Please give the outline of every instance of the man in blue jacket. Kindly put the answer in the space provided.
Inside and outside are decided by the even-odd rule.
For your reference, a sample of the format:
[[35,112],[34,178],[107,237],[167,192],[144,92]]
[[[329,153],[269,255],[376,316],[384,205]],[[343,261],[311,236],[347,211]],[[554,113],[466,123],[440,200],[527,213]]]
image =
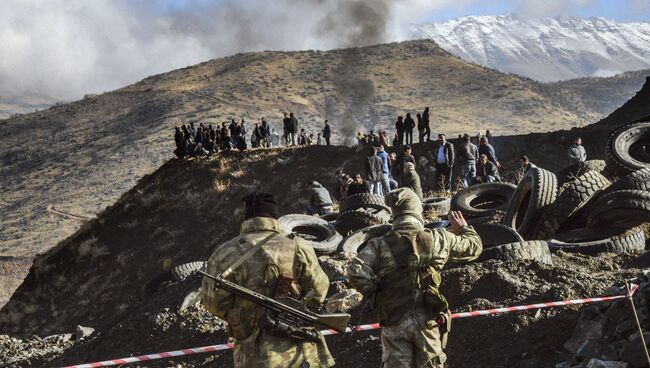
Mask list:
[[382,189],[384,196],[390,191],[390,164],[388,154],[382,145],[380,145],[377,154],[382,160]]

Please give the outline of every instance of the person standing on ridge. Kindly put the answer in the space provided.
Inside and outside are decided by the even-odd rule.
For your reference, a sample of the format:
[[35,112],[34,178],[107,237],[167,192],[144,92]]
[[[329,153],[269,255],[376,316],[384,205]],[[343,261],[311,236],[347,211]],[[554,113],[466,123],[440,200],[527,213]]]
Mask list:
[[291,145],[294,146],[296,145],[296,139],[298,134],[299,124],[297,119],[292,112],[289,114],[290,124]]
[[331,131],[330,125],[328,124],[328,120],[325,120],[324,125],[324,127],[322,131],[322,136],[325,140],[327,146],[329,146],[330,145]]
[[413,131],[416,125],[414,119],[412,118],[410,113],[406,113],[406,117],[404,120],[405,132],[406,144],[408,145],[412,145],[413,143]]
[[444,368],[447,358],[444,351],[450,329],[451,315],[447,301],[440,291],[441,272],[446,262],[466,262],[476,259],[482,251],[482,242],[475,230],[469,226],[460,212],[452,211],[449,215],[451,231],[444,229],[427,229],[423,227],[422,204],[416,194],[409,188],[399,188],[386,195],[386,204],[391,207],[393,216],[392,229],[386,235],[370,239],[367,244],[352,260],[347,270],[350,284],[365,297],[374,297],[377,317],[381,326],[382,367],[423,367]]
[[[422,134],[422,138],[421,142],[430,141],[430,132],[431,132],[430,128],[430,124],[429,107],[425,107],[425,109],[422,114],[422,124],[424,128],[424,133]],[[426,136],[426,141],[425,139]]]
[[401,145],[402,145],[404,141],[405,125],[404,121],[402,116],[398,116],[397,122],[395,124],[397,135],[397,143],[399,144],[393,144],[394,146]]
[[291,121],[286,112],[284,113],[283,124],[284,133],[283,137],[284,143],[287,147],[289,145],[290,139],[291,125]]

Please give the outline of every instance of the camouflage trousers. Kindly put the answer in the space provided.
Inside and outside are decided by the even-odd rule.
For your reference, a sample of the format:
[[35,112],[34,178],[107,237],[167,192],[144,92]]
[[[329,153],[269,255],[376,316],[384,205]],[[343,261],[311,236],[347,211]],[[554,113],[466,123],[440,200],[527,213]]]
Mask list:
[[246,339],[236,341],[233,352],[234,356],[234,368],[273,368],[277,367],[298,368],[326,368],[334,366],[334,361],[322,335],[320,341],[316,343],[276,336],[270,334],[264,330],[258,330]]
[[433,368],[441,368],[445,367],[446,356],[443,351],[442,343],[439,328],[427,329],[427,318],[424,313],[408,312],[402,318],[396,325],[383,327],[381,336],[382,348],[382,367],[399,368],[418,368],[422,367]]

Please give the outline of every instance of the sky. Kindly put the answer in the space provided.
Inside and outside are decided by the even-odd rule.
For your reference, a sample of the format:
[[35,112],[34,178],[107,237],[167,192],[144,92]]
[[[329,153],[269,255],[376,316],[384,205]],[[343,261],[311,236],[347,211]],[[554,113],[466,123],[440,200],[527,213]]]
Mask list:
[[22,96],[43,96],[61,101],[79,99],[85,94],[113,90],[152,75],[244,51],[326,49],[363,45],[399,40],[405,25],[430,21],[440,21],[467,15],[498,15],[514,13],[531,18],[556,15],[603,16],[622,21],[650,21],[650,0],[411,0],[143,0],[1,0],[0,9],[0,103]]

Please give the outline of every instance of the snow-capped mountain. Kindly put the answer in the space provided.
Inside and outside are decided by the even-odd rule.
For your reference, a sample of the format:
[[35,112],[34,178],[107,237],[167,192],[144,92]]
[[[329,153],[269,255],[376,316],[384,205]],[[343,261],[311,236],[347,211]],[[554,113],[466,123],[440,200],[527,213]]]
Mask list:
[[604,18],[593,18],[585,19],[564,16],[560,17],[536,19],[522,19],[515,15],[503,16],[471,16],[443,22],[414,25],[408,28],[408,38],[413,39],[429,38],[437,42],[441,47],[465,60],[493,68],[501,71],[514,73],[545,82],[581,77],[602,76],[609,76],[627,71],[650,68],[650,22],[636,23],[622,23]]

